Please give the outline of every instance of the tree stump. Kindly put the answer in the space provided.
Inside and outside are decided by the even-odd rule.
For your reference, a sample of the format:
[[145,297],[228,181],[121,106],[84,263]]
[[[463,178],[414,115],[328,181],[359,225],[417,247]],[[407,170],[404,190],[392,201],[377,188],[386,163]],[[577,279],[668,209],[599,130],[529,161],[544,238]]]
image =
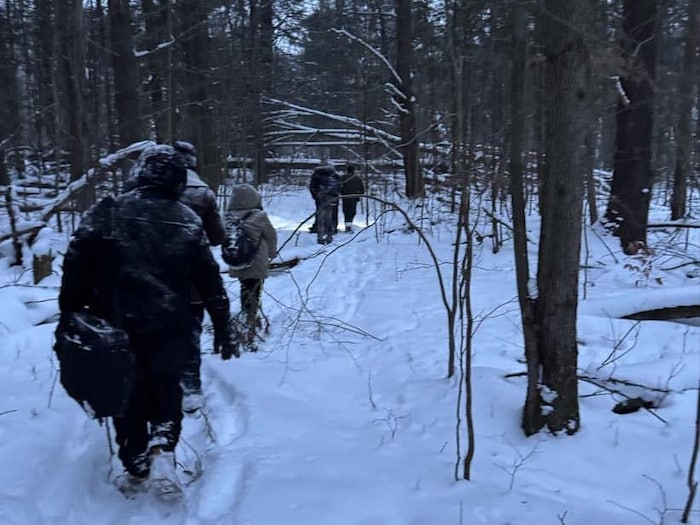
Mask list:
[[50,253],[39,255],[34,254],[32,263],[33,269],[33,280],[34,284],[38,284],[42,279],[52,274],[52,266],[53,256],[51,252]]

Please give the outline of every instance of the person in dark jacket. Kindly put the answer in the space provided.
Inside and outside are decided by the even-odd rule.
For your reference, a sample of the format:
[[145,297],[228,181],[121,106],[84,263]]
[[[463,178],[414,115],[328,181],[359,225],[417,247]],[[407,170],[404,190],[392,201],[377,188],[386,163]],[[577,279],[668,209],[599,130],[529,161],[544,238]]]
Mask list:
[[256,330],[259,324],[258,313],[263,283],[269,272],[269,261],[277,255],[277,234],[267,215],[262,209],[262,199],[260,193],[252,186],[248,184],[239,184],[234,186],[232,195],[228,204],[225,219],[228,228],[232,228],[238,221],[242,220],[242,227],[245,232],[253,241],[257,248],[256,253],[251,265],[245,269],[229,269],[230,276],[238,279],[240,283],[240,291],[241,311],[245,322],[244,346],[251,351],[256,351]]
[[345,232],[349,233],[352,232],[352,223],[356,214],[357,205],[359,201],[359,196],[365,193],[364,185],[359,175],[355,175],[355,167],[352,165],[348,165],[345,175],[341,178],[340,185],[340,190],[342,198],[342,207],[344,218],[345,228]]
[[[190,143],[185,141],[177,141],[172,145],[178,153],[182,155],[187,169],[187,179],[185,188],[179,200],[190,207],[199,217],[202,221],[203,227],[211,246],[221,246],[225,236],[225,231],[222,219],[218,211],[216,195],[210,187],[203,181],[195,171],[197,164],[196,148]],[[192,295],[192,333],[189,357],[185,366],[182,379],[183,395],[183,411],[190,413],[201,408],[203,400],[202,388],[200,371],[201,367],[201,349],[200,344],[205,305],[194,289]]]
[[339,192],[339,181],[338,176],[334,168],[328,165],[325,165],[315,168],[310,180],[309,189],[316,205],[315,231],[317,235],[318,244],[327,244],[331,242],[336,231],[337,227],[338,204]]
[[190,307],[192,286],[197,290],[213,322],[216,349],[225,360],[240,354],[230,322],[229,303],[217,265],[212,255],[201,221],[191,209],[178,200],[186,184],[186,169],[183,160],[171,146],[157,145],[143,151],[136,165],[136,188],[114,199],[108,196],[86,212],[73,236],[64,259],[59,305],[61,313],[87,311],[126,331],[136,362],[136,378],[124,416],[113,418],[120,458],[128,474],[126,478],[129,486],[138,487],[147,478],[158,489],[177,491],[179,487],[175,470],[174,453],[180,434],[182,414],[182,392],[180,384],[184,364],[188,356],[192,312]]

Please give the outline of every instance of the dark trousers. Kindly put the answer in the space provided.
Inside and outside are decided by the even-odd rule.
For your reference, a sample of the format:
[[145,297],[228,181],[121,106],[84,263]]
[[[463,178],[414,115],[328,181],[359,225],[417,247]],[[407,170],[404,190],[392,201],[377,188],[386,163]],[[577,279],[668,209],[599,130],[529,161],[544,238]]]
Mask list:
[[337,229],[338,209],[337,201],[334,202],[322,201],[317,202],[315,227],[319,243],[323,240],[332,238]]
[[191,303],[192,316],[191,339],[189,342],[188,354],[186,360],[182,376],[182,386],[184,394],[197,393],[201,392],[202,387],[201,382],[200,370],[201,366],[201,351],[200,342],[202,331],[202,325],[204,314],[204,307],[203,303]]
[[[180,436],[182,415],[182,390],[180,384],[182,373],[181,367],[163,368],[156,365],[163,358],[154,359],[152,345],[164,345],[155,352],[171,350],[174,354],[186,350],[178,347],[177,343],[181,338],[166,338],[161,333],[159,338],[134,336],[130,335],[132,347],[136,356],[136,375],[128,406],[123,416],[113,418],[116,435],[116,441],[119,448],[118,455],[126,470],[133,475],[143,477],[148,475],[150,464],[149,452],[151,447],[158,446],[165,451],[174,451]],[[173,362],[177,363],[178,355],[173,355]]]
[[331,205],[331,214],[332,226],[332,230],[334,234],[338,232],[338,221],[339,209],[338,202],[337,200],[332,204]]
[[262,287],[263,279],[242,279],[240,282],[240,292],[241,308],[248,331],[251,337],[254,337],[258,319],[258,313]]
[[342,207],[344,218],[344,223],[352,223],[355,217],[356,213],[357,206],[359,199],[355,198],[343,198],[342,203]]

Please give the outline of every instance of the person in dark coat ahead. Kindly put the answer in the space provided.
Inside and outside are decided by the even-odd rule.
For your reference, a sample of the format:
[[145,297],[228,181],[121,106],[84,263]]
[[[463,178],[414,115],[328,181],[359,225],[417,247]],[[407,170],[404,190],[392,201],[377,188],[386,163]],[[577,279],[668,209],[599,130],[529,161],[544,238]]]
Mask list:
[[346,173],[340,180],[342,200],[342,207],[345,225],[345,232],[352,233],[352,223],[356,214],[356,210],[360,195],[364,194],[365,190],[364,185],[359,175],[355,174],[355,167],[348,164]]
[[337,225],[338,204],[339,192],[339,181],[338,176],[333,166],[327,165],[323,165],[315,168],[312,174],[309,186],[310,192],[316,204],[315,231],[317,235],[317,240],[319,244],[327,244],[331,242],[336,231]]
[[125,478],[131,486],[139,486],[146,478],[157,488],[179,490],[174,460],[174,451],[180,435],[182,415],[182,393],[180,382],[188,352],[192,314],[190,307],[192,288],[196,289],[213,322],[216,350],[225,359],[238,355],[238,347],[230,324],[229,301],[200,219],[190,208],[178,200],[186,184],[186,168],[182,158],[171,146],[157,145],[142,152],[135,168],[137,188],[116,198],[103,199],[86,213],[74,234],[65,257],[59,303],[61,313],[87,311],[126,331],[136,360],[136,379],[124,416],[114,418],[119,457],[129,475]]
[[[182,155],[187,169],[187,181],[180,200],[194,211],[202,221],[203,227],[211,246],[220,246],[225,239],[225,230],[223,222],[218,210],[216,194],[196,173],[197,161],[196,149],[191,143],[184,141],[176,141],[172,144],[176,151]],[[182,378],[183,396],[183,410],[189,413],[194,412],[202,407],[203,397],[200,371],[201,367],[201,348],[200,344],[204,311],[204,303],[194,288],[191,299],[192,317],[192,327],[189,356],[185,365]]]

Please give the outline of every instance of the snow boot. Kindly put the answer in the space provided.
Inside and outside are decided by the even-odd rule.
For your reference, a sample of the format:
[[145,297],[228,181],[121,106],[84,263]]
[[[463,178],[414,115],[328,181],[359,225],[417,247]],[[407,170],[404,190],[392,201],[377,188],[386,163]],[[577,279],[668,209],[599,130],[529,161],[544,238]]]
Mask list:
[[201,391],[196,391],[188,392],[184,393],[182,403],[182,409],[184,413],[190,414],[194,413],[198,410],[202,408],[204,401],[204,397]]
[[345,225],[345,230],[343,230],[347,233],[352,233],[353,229],[352,228],[352,223],[348,222],[346,222]]
[[140,493],[146,492],[147,484],[147,476],[142,477],[136,476],[128,472],[124,472],[116,477],[114,484],[117,488],[126,498],[131,499],[135,498]]
[[149,476],[149,482],[151,490],[159,497],[165,500],[171,500],[178,499],[183,495],[182,487],[176,473],[174,452],[170,451],[164,451],[158,446],[151,447],[151,466]]

